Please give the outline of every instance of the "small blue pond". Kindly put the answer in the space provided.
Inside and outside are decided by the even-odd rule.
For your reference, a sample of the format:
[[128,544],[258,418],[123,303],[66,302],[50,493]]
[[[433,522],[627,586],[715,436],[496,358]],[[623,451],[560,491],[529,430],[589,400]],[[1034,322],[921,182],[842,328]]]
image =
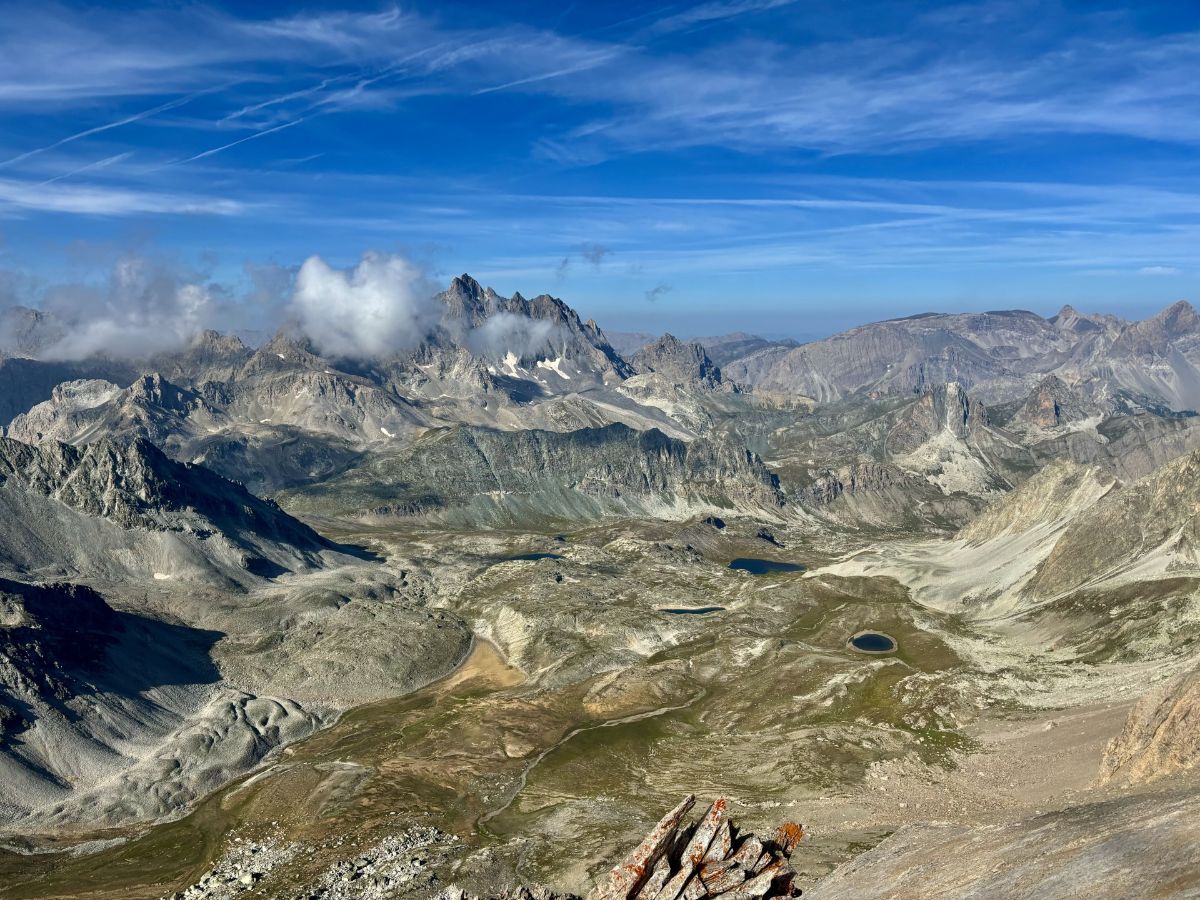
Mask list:
[[535,561],[545,559],[564,559],[561,554],[550,552],[532,552],[524,554],[514,555],[506,558],[511,561]]
[[706,606],[708,607],[686,608],[663,608],[658,611],[670,614],[679,615],[701,615],[725,610],[725,608],[720,606]]
[[889,653],[897,650],[897,643],[893,638],[885,634],[869,631],[865,631],[854,635],[849,639],[848,644],[852,649],[867,653]]
[[775,573],[790,573],[801,572],[805,570],[805,566],[800,564],[753,558],[738,558],[731,561],[729,565],[730,569],[745,571],[753,575],[760,576]]

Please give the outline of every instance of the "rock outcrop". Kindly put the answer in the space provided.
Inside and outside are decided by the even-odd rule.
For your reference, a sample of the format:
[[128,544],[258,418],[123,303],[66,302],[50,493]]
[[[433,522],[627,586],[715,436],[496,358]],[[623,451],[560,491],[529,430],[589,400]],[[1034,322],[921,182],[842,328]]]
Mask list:
[[634,366],[640,373],[655,373],[677,384],[693,385],[712,390],[718,389],[723,383],[721,370],[710,358],[704,347],[696,342],[684,342],[668,333],[658,339],[640,348],[631,360]]
[[1101,763],[1100,783],[1120,782],[1131,783],[1146,782],[1200,766],[1200,668],[1177,676],[1143,697],[1130,712],[1122,732],[1111,740],[1104,753]]
[[955,825],[908,825],[805,890],[806,900],[960,900],[966,898],[1021,898],[1025,900],[1056,900],[1062,898],[1196,897],[1200,889],[1200,868],[1196,864],[1196,848],[1200,833],[1200,796],[1190,790],[1082,804],[1017,822],[972,827]]
[[632,852],[602,880],[588,896],[588,900],[697,900],[704,898],[747,900],[800,896],[788,859],[803,835],[801,826],[790,823],[780,826],[772,838],[764,840],[752,834],[741,833],[728,816],[726,799],[717,799],[696,823],[688,825],[687,817],[696,799],[691,795],[667,814]]

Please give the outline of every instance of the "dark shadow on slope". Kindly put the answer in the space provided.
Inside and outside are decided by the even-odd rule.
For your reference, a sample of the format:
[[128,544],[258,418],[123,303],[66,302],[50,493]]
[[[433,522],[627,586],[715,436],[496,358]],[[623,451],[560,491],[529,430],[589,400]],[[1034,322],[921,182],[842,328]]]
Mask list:
[[0,727],[0,748],[15,743],[37,718],[36,706],[50,707],[71,723],[82,717],[75,701],[85,697],[100,704],[104,694],[135,697],[157,688],[217,683],[221,676],[211,657],[211,648],[224,636],[221,632],[165,622],[132,613],[115,611],[94,589],[73,583],[33,584],[0,578],[0,706],[9,711]]

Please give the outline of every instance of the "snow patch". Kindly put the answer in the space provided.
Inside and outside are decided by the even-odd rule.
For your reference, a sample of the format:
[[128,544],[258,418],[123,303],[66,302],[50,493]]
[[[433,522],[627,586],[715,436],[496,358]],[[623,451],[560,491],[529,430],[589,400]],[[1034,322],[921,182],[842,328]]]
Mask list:
[[571,376],[563,372],[561,368],[562,358],[558,357],[553,360],[539,360],[536,364],[538,368],[543,369],[551,370],[560,377],[566,380],[570,380]]

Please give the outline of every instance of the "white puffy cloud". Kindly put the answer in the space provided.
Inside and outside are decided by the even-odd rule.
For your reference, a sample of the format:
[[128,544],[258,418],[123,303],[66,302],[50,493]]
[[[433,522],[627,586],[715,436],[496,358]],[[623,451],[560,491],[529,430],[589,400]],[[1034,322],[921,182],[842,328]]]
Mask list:
[[506,312],[498,312],[491,316],[469,334],[467,341],[470,351],[483,356],[502,357],[511,352],[518,357],[526,357],[544,348],[559,332],[557,326],[549,321]]
[[306,260],[297,274],[291,301],[291,312],[303,332],[323,354],[357,358],[375,358],[416,346],[437,321],[439,310],[434,298],[434,290],[422,269],[401,256],[367,252],[355,268],[344,270],[333,268],[317,255]]
[[40,355],[47,359],[80,359],[96,355],[123,358],[138,358],[183,348],[203,329],[212,325],[225,298],[222,289],[207,283],[197,276],[132,253],[118,260],[104,288],[80,284],[61,285],[47,289],[42,306],[62,328],[63,336],[44,349]]

